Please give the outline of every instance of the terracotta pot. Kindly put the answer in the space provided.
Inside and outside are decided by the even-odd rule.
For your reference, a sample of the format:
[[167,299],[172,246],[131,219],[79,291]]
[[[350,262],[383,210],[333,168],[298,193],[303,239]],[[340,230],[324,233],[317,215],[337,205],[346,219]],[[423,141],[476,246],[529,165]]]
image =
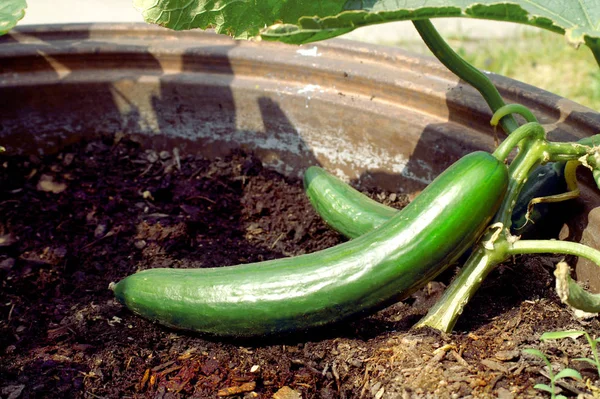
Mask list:
[[[178,147],[182,152],[199,152],[209,157],[221,156],[237,146],[254,150],[265,164],[289,175],[300,175],[308,165],[319,164],[343,177],[366,186],[414,194],[460,156],[478,149],[491,150],[494,146],[494,130],[489,126],[490,112],[476,91],[464,84],[432,58],[416,56],[399,49],[338,40],[299,47],[270,43],[236,42],[227,37],[199,31],[175,32],[142,24],[27,26],[0,38],[0,142],[12,153],[42,153],[54,150],[85,135],[110,132],[140,135],[150,145],[160,148]],[[529,85],[491,74],[507,102],[520,102],[533,110],[555,140],[576,140],[600,131],[600,116],[589,109]],[[599,193],[584,173],[584,185],[576,212],[562,232],[565,236],[600,248]],[[600,291],[600,275],[595,266],[580,260],[577,266],[578,279],[588,281],[595,290]]]

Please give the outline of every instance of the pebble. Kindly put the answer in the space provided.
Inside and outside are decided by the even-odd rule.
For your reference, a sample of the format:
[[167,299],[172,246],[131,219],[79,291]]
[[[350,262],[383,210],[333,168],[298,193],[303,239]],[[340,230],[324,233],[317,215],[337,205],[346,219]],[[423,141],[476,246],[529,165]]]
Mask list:
[[14,258],[7,258],[1,261],[0,262],[0,270],[9,271],[13,268],[16,262]]
[[36,187],[38,191],[49,192],[54,194],[58,194],[64,191],[68,186],[64,183],[55,182],[53,176],[49,175],[42,175]]
[[158,161],[159,157],[159,155],[154,151],[149,151],[146,157],[146,160],[150,163],[154,163]]
[[68,166],[71,165],[75,157],[75,154],[71,153],[66,153],[63,158],[63,162],[62,162],[64,166]]
[[521,353],[517,350],[504,350],[498,352],[494,355],[496,359],[503,361],[508,361],[519,358],[520,354]]
[[497,390],[498,399],[513,399],[514,397],[514,395],[507,389],[502,387]]
[[105,224],[98,224],[95,229],[94,232],[94,237],[98,239],[99,238],[103,237],[106,234],[107,230],[107,225]]
[[8,247],[13,245],[17,243],[17,238],[16,240],[15,236],[10,233],[2,235],[0,235],[0,247]]
[[3,387],[1,391],[3,395],[9,395],[5,398],[10,399],[16,399],[20,397],[23,390],[24,390],[25,386],[26,385],[10,385]]
[[275,399],[301,399],[301,397],[300,393],[287,386],[284,386],[278,390],[273,396],[272,398]]

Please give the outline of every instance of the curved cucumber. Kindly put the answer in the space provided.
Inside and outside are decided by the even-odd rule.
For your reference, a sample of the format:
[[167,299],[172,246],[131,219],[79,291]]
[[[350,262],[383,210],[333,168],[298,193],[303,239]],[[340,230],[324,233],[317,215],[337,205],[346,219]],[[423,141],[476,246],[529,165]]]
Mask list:
[[378,227],[394,216],[399,210],[384,205],[370,198],[334,176],[317,166],[311,166],[305,171],[304,178],[305,192],[313,207],[330,227],[349,238],[355,238]]
[[[330,227],[349,238],[356,238],[380,226],[397,213],[397,209],[384,205],[370,198],[321,168],[316,166],[311,166],[306,171],[304,177],[305,192],[313,207]],[[535,206],[530,219],[537,223],[528,222],[525,218],[529,202],[534,198],[553,195],[565,192],[566,188],[564,177],[564,163],[557,162],[539,166],[532,171],[519,196],[513,212],[511,233],[531,238],[540,234],[539,230],[546,231],[545,217],[562,204],[559,203],[542,203]]]
[[200,269],[150,269],[131,275],[113,286],[115,297],[135,313],[168,326],[216,335],[239,336],[259,336],[323,325],[377,309],[406,297],[429,281],[451,264],[480,236],[497,210],[506,192],[508,177],[506,166],[488,153],[476,152],[462,158],[443,173],[406,207],[376,229],[356,239],[322,251],[295,257],[227,267]]

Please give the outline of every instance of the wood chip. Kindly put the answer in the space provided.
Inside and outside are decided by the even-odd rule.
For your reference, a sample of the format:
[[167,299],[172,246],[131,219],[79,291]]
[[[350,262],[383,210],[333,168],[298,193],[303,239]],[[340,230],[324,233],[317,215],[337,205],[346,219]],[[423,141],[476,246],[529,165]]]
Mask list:
[[147,368],[141,380],[137,386],[137,390],[140,391],[142,391],[145,387],[145,386],[148,381],[150,377],[150,370],[151,369]]
[[495,371],[499,371],[505,374],[509,373],[508,367],[507,367],[503,364],[493,360],[489,359],[483,359],[482,361],[481,359],[481,364],[490,369]]
[[254,390],[256,386],[256,384],[253,380],[252,382],[245,383],[239,386],[230,387],[222,389],[218,391],[217,396],[222,397],[232,396],[247,392],[250,392]]
[[153,368],[152,369],[153,372],[157,372],[166,368],[174,364],[176,362],[174,361],[169,361],[160,365],[156,366]]

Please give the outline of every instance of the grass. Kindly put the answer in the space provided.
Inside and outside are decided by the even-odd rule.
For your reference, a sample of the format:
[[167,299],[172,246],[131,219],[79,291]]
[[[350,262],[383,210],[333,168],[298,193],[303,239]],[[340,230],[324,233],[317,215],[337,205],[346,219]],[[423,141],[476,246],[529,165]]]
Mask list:
[[[590,50],[583,44],[578,50],[569,45],[564,37],[554,33],[542,30],[523,31],[512,39],[469,40],[462,38],[446,38],[450,45],[464,58],[478,68],[504,75],[549,91],[579,103],[600,112],[600,68],[596,62]],[[397,45],[424,54],[430,54],[429,50],[421,43],[397,43]]]

